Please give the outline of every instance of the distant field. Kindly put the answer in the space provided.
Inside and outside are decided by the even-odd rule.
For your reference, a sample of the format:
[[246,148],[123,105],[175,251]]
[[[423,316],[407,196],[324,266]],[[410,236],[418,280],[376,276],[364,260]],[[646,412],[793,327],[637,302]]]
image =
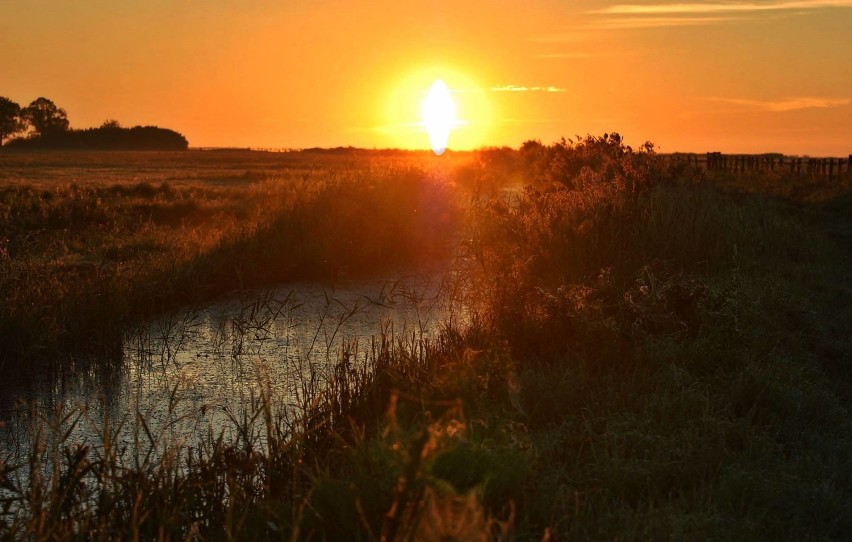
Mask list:
[[309,152],[188,151],[177,152],[0,152],[0,254],[4,268],[0,288],[5,303],[0,311],[0,334],[7,346],[0,358],[21,370],[20,360],[50,359],[52,364],[70,350],[94,351],[109,356],[124,325],[136,319],[239,289],[308,277],[329,278],[338,273],[363,273],[370,269],[386,269],[430,259],[447,246],[459,220],[456,193],[450,189],[457,169],[471,157],[463,154],[436,160],[432,153],[345,152]]
[[470,160],[470,153],[456,153],[449,159],[435,160],[431,152],[379,151],[345,150],[338,151],[272,152],[237,150],[196,150],[169,152],[147,151],[126,152],[122,151],[84,152],[74,151],[0,151],[0,182],[46,182],[52,184],[89,182],[108,183],[147,182],[189,183],[200,181],[227,184],[266,180],[271,177],[287,179],[301,179],[312,172],[319,175],[332,170],[361,169],[384,163],[428,165],[443,169],[450,163]]

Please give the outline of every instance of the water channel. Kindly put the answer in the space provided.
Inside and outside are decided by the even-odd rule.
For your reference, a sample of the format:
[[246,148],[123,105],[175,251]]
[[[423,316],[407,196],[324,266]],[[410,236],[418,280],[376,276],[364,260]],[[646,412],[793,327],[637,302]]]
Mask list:
[[69,431],[68,443],[99,447],[103,442],[103,428],[107,423],[116,429],[115,438],[131,445],[134,434],[138,436],[140,419],[161,443],[192,445],[201,435],[222,433],[225,438],[234,438],[235,422],[248,411],[263,389],[279,409],[297,408],[307,386],[322,386],[345,350],[357,361],[366,359],[381,335],[416,346],[436,340],[443,327],[452,322],[463,323],[467,313],[451,290],[448,272],[442,270],[371,279],[346,280],[333,285],[307,282],[286,284],[270,290],[242,293],[204,307],[187,309],[127,331],[123,344],[123,362],[108,372],[92,371],[29,385],[8,393],[0,402],[0,450],[8,457],[23,456],[27,453],[33,428],[51,426]]

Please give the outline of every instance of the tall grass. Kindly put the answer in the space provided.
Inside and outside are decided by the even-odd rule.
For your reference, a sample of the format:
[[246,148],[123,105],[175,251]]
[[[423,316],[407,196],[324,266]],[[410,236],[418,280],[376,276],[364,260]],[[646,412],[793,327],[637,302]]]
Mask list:
[[[137,410],[115,420],[107,416],[93,420],[85,407],[33,420],[28,456],[4,459],[0,485],[4,505],[2,531],[7,538],[64,539],[82,536],[88,539],[144,538],[171,539],[201,537],[205,539],[294,538],[317,536],[326,539],[382,533],[390,539],[405,539],[424,528],[433,530],[437,538],[447,533],[482,538],[492,529],[507,533],[509,524],[488,514],[474,491],[458,491],[429,472],[436,460],[453,480],[452,465],[444,454],[464,439],[468,426],[460,400],[430,400],[431,414],[423,414],[408,396],[436,370],[464,357],[448,329],[443,340],[432,343],[382,333],[362,355],[344,352],[328,378],[307,375],[297,386],[296,401],[285,406],[262,379],[258,384],[258,394],[244,412],[228,412],[228,431],[208,432],[189,442],[174,440],[168,428],[183,417],[177,385],[169,396],[165,423],[154,424]],[[98,431],[94,442],[76,442],[74,429],[84,423]],[[363,477],[363,488],[339,480],[348,475]],[[376,480],[364,467],[382,475]]]
[[447,252],[459,219],[457,203],[446,182],[418,166],[390,161],[374,165],[363,158],[353,166],[322,172],[302,166],[294,173],[287,170],[247,171],[245,176],[223,184],[209,180],[138,182],[51,184],[30,182],[10,184],[0,191],[0,293],[4,302],[0,311],[0,336],[4,344],[0,371],[20,371],[32,364],[32,370],[39,373],[71,353],[78,359],[87,357],[114,358],[120,350],[121,330],[133,322],[235,290],[260,287],[286,280],[332,277],[341,273],[360,274],[437,261]]

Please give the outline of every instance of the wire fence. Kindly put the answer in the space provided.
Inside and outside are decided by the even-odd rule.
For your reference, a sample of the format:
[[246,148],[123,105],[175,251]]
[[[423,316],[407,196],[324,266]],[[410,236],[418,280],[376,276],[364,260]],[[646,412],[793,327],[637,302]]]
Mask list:
[[728,171],[733,172],[770,171],[787,172],[829,177],[841,177],[852,176],[852,153],[846,158],[829,157],[787,156],[779,154],[761,154],[757,155],[735,154],[725,154],[718,152],[709,152],[704,154],[692,153],[675,153],[664,156],[672,164],[685,164],[703,168],[709,171]]

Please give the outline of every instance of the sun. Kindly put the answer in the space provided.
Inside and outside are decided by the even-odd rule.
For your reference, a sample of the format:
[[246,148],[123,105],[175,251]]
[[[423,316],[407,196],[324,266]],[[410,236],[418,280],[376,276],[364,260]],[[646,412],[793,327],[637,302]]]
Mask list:
[[442,80],[438,79],[433,82],[422,104],[421,110],[423,123],[428,134],[431,146],[436,155],[441,155],[447,148],[450,132],[456,122],[456,105],[452,98],[449,88]]
[[442,153],[449,147],[456,151],[465,151],[479,148],[488,140],[491,129],[495,126],[496,113],[490,100],[488,88],[480,83],[481,76],[473,70],[465,71],[446,64],[401,70],[396,78],[390,79],[386,92],[377,93],[376,122],[382,122],[373,128],[381,144],[404,149],[422,149],[428,145],[437,153]]

